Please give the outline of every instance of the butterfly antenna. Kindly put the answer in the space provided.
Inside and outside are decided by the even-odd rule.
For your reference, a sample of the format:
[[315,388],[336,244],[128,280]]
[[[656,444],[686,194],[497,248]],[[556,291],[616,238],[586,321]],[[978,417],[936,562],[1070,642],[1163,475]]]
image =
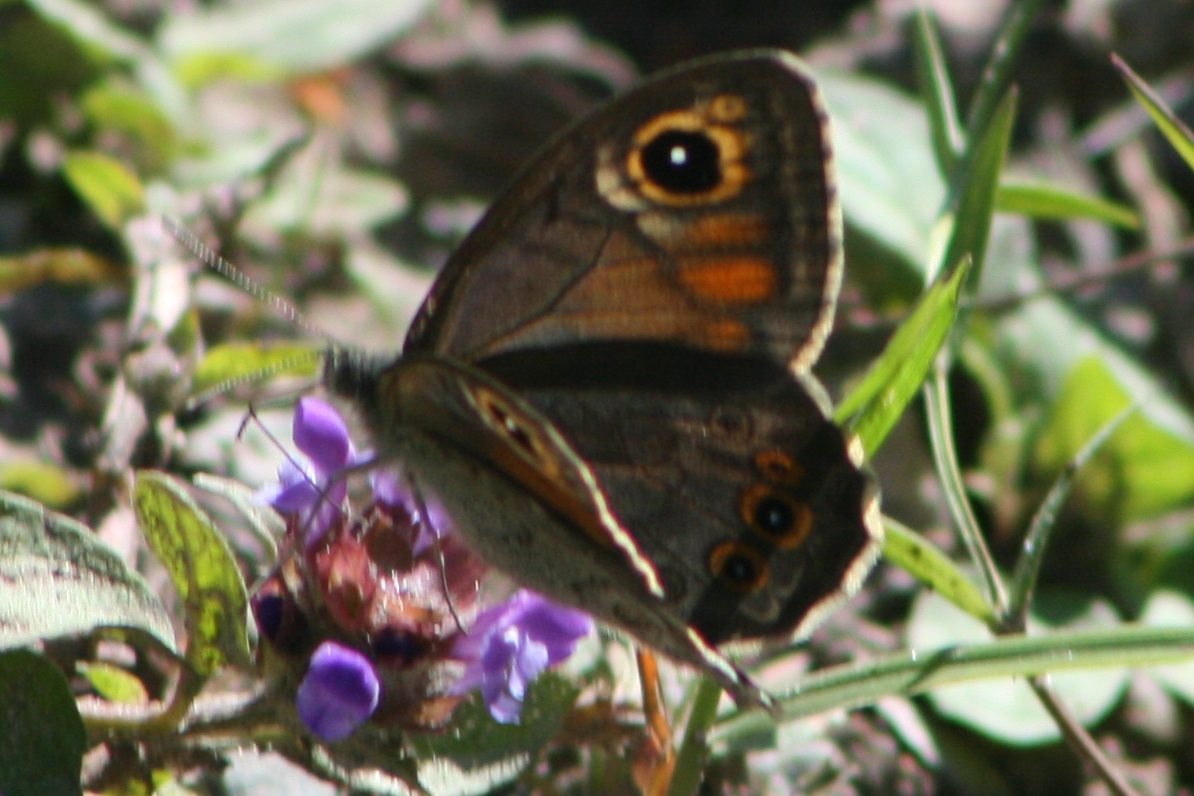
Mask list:
[[412,496],[419,516],[419,522],[425,524],[431,531],[435,540],[435,546],[439,562],[441,586],[450,613],[458,629],[467,636],[469,632],[457,610],[447,576],[447,564],[442,542],[443,537],[439,528],[435,523],[424,499],[421,491],[412,479],[410,483]]
[[206,266],[231,282],[244,292],[267,306],[279,316],[300,328],[317,336],[325,336],[323,332],[317,328],[304,317],[294,304],[262,286],[247,276],[238,268],[201,241],[197,236],[172,217],[162,215],[161,223],[176,241],[195,256]]
[[187,398],[186,409],[190,411],[212,399],[231,391],[242,385],[266,380],[273,376],[296,371],[307,363],[322,362],[327,352],[321,348],[302,353],[262,366],[256,367],[251,371],[226,378]]

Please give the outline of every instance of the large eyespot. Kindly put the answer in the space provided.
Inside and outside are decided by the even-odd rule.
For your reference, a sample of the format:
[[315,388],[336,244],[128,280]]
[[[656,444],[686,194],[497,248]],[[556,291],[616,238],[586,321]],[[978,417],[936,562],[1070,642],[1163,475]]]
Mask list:
[[738,127],[716,122],[709,115],[709,109],[703,106],[696,109],[671,111],[657,115],[639,128],[634,135],[625,166],[631,185],[623,185],[614,172],[602,167],[598,172],[598,189],[615,206],[628,210],[642,210],[642,199],[668,206],[707,205],[737,196],[751,176],[745,161],[750,144],[748,135]]
[[777,546],[784,548],[796,548],[805,541],[814,524],[814,512],[807,504],[768,485],[759,484],[749,488],[743,493],[739,503],[740,515],[747,526]]
[[673,130],[662,132],[642,148],[640,155],[645,176],[656,185],[671,193],[680,194],[698,194],[706,192],[717,186],[722,181],[720,152],[716,143],[701,131]]
[[761,555],[751,547],[739,542],[727,541],[716,546],[709,555],[709,568],[713,575],[724,584],[733,590],[744,593],[756,591],[765,585],[769,576],[767,563]]

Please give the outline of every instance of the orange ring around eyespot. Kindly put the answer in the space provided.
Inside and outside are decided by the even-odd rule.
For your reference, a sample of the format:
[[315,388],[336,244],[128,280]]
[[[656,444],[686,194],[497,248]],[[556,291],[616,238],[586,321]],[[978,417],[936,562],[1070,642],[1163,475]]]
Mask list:
[[[793,549],[802,545],[813,528],[815,517],[813,510],[805,503],[766,484],[757,484],[745,489],[739,501],[740,516],[748,528],[777,546],[786,549]],[[784,529],[778,531],[763,525],[759,520],[759,512],[764,501],[775,501],[776,507],[786,509],[790,514],[790,521]]]
[[761,451],[755,455],[754,462],[758,471],[769,483],[780,484],[787,486],[795,486],[800,484],[806,475],[806,469],[785,452],[777,449]]
[[[711,572],[716,578],[729,588],[740,593],[748,593],[757,591],[767,583],[769,576],[769,567],[762,555],[748,545],[734,541],[727,541],[717,545],[709,554],[708,564]],[[749,582],[744,582],[726,577],[726,569],[736,555],[748,560],[753,569],[753,573]]]
[[[706,117],[694,110],[678,110],[659,114],[640,127],[634,135],[631,149],[626,159],[625,167],[632,183],[643,197],[663,205],[684,207],[705,205],[725,201],[739,194],[752,176],[744,161],[745,155],[749,148],[749,138],[745,133],[728,126],[711,124]],[[702,193],[684,194],[669,191],[656,183],[647,175],[642,162],[642,150],[663,133],[671,130],[702,133],[710,138],[717,147],[722,178],[716,186]]]

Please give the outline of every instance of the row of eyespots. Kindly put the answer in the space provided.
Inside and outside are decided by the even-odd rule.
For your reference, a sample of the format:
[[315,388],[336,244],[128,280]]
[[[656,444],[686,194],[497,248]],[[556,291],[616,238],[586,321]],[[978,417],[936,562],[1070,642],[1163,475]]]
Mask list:
[[[783,489],[798,486],[805,474],[804,468],[780,450],[767,450],[756,455],[755,464],[764,481],[745,488],[739,499],[739,515],[747,529],[774,547],[791,550],[803,544],[813,527],[815,518],[812,508]],[[709,556],[709,566],[713,575],[735,591],[747,593],[759,590],[767,583],[769,572],[767,561],[755,546],[744,540],[728,540],[715,546]]]

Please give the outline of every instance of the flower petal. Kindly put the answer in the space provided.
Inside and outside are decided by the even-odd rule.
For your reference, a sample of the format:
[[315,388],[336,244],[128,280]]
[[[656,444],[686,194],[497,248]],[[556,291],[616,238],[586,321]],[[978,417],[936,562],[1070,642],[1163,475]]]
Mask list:
[[325,477],[353,462],[354,454],[345,422],[335,408],[326,402],[312,397],[304,397],[298,401],[293,426],[293,438],[296,445],[311,461],[319,473]]
[[311,656],[308,670],[297,692],[297,706],[300,717],[311,732],[325,741],[336,741],[347,737],[372,715],[379,702],[381,689],[380,682],[370,661],[358,651],[327,640]]

